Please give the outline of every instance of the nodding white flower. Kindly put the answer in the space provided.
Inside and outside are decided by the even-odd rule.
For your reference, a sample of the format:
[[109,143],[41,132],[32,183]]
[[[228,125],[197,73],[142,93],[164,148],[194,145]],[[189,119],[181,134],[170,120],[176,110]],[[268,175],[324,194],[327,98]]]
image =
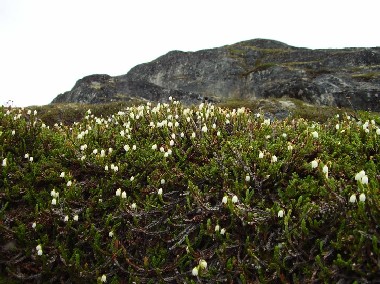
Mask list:
[[43,253],[42,249],[38,249],[40,250],[37,250],[37,253],[40,257]]
[[158,191],[158,195],[162,195],[163,191],[162,188],[159,188]]
[[125,191],[123,191],[121,195],[121,196],[124,200],[127,196]]
[[108,165],[106,165],[104,169],[106,170],[104,171],[108,171],[109,169]]
[[169,120],[168,124],[167,124],[169,128],[173,127],[173,123],[170,121]]
[[137,148],[136,144],[135,146],[134,144],[132,147],[133,150],[136,150]]
[[215,227],[215,232],[221,231],[220,230],[220,226],[217,224]]
[[285,133],[283,133],[282,136],[283,138],[287,138],[287,134]]
[[74,221],[78,221],[79,217],[78,215],[74,215],[73,219]]
[[289,151],[292,151],[293,149],[293,145],[291,144],[289,144],[288,147],[287,147]]
[[61,172],[60,177],[63,178],[65,177],[65,172]]
[[235,194],[232,198],[232,203],[237,203],[238,202],[238,198]]
[[165,149],[162,145],[160,148],[160,152],[164,152],[165,150]]
[[166,159],[169,155],[169,153],[167,152],[166,153],[165,151],[164,156]]
[[311,133],[314,138],[318,138],[319,137],[318,132],[315,131]]
[[116,196],[120,196],[121,194],[121,188],[118,188],[116,191]]
[[12,130],[12,136],[16,135],[15,134],[15,130]]
[[95,148],[93,151],[93,155],[94,153],[96,155],[98,152],[97,148],[96,150]]
[[57,201],[56,198],[53,198],[51,202],[52,205],[56,205]]
[[29,159],[29,154],[27,152],[24,156],[25,159]]
[[170,149],[168,149],[167,152],[168,155],[171,155],[172,154],[172,150]]
[[192,270],[192,275],[194,276],[198,276],[198,267],[194,267]]
[[182,138],[184,137],[184,133],[182,131],[180,134],[181,139]]
[[284,214],[284,209],[283,211],[282,209],[278,211],[278,216],[279,218],[283,218]]
[[264,156],[264,154],[261,150],[259,153],[259,156],[258,156],[261,160]]
[[33,222],[32,224],[32,228],[35,229],[36,227],[36,222]]
[[376,133],[378,135],[380,135],[380,128],[377,128]]
[[67,214],[64,218],[64,222],[68,222],[69,218],[69,216]]
[[215,129],[216,129],[216,125],[217,124],[213,123],[212,128]]
[[206,133],[208,129],[206,125],[204,125],[201,130],[201,131]]
[[32,162],[33,162],[34,158],[33,157],[29,157],[29,161]]
[[160,183],[163,185],[164,183],[165,185],[165,179],[161,179]]
[[263,123],[261,124],[264,125],[270,125],[270,119],[264,119]]
[[105,150],[101,150],[100,156],[103,157],[105,157]]
[[355,193],[354,195],[353,193],[350,197],[349,202],[351,203],[355,203],[357,200]]
[[105,276],[104,273],[101,277],[101,282],[105,283],[106,282],[107,282],[106,274]]
[[137,207],[136,203],[132,203],[131,208],[131,209],[135,210]]
[[221,235],[224,235],[226,231],[225,227],[224,229],[223,227],[220,232]]
[[251,179],[249,174],[247,174],[245,178],[245,181],[247,182],[251,181],[249,180]]
[[172,96],[169,96],[168,100],[169,98],[169,101],[171,101],[173,100]]
[[220,131],[217,131],[217,136],[220,136],[221,135]]
[[278,158],[277,160],[277,156],[273,155],[271,159],[271,160],[273,163],[277,162]]
[[363,193],[361,193],[359,197],[359,199],[361,202],[365,202],[366,198],[365,194]]
[[79,135],[78,133],[77,139],[79,139],[79,140],[83,138],[83,134],[81,132]]
[[125,151],[128,152],[130,148],[130,146],[129,145],[125,145],[124,148]]
[[196,136],[195,132],[193,132],[191,136],[193,138],[197,137]]
[[169,143],[171,147],[172,146],[174,145],[174,141],[172,140],[171,139]]
[[72,181],[70,179],[67,183],[67,187],[70,187],[72,185]]
[[115,171],[113,172],[118,172],[119,169],[118,166],[114,166],[113,170]]
[[325,173],[327,179],[328,177],[328,166],[326,165],[324,165],[322,170],[323,172],[324,173]]
[[364,170],[363,170],[359,172],[355,175],[355,180],[357,181],[361,181],[362,177],[366,175]]
[[311,163],[311,167],[313,168],[317,168],[318,166],[318,161],[317,160],[313,160]]
[[226,197],[225,195],[222,199],[222,203],[225,204],[227,203],[228,199],[227,195]]
[[366,175],[362,176],[360,181],[361,181],[362,184],[368,184],[368,177],[369,176]]
[[207,268],[207,262],[206,261],[202,259],[202,260],[199,261],[199,264],[200,268],[205,269]]
[[133,181],[134,180],[134,176],[131,176],[130,179],[130,181]]
[[157,144],[153,144],[155,145],[152,145],[152,150],[156,150],[157,148]]
[[113,148],[110,147],[108,150],[108,151],[110,155],[113,151]]
[[83,155],[81,158],[82,162],[83,161],[86,159],[86,155]]
[[110,231],[109,233],[109,237],[111,237],[111,239],[114,235],[113,231]]
[[339,124],[336,124],[335,127],[336,130],[339,130],[340,126]]
[[37,115],[37,110],[34,110],[34,115]]

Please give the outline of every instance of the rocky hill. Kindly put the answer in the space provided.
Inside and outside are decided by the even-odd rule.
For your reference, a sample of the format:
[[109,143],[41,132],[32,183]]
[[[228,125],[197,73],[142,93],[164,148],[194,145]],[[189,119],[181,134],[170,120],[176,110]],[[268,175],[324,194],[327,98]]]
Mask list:
[[300,99],[309,103],[341,107],[352,107],[365,110],[380,111],[380,47],[313,50],[291,46],[277,41],[261,39],[255,39],[212,49],[193,52],[172,51],[148,63],[137,65],[124,75],[112,77],[108,75],[91,75],[78,80],[72,90],[59,95],[51,103],[71,102],[88,103],[99,103],[113,101],[128,100],[136,98],[153,101],[166,101],[170,95],[186,104],[196,103],[205,99],[212,101],[222,101],[230,99],[252,99],[274,97],[288,97]]

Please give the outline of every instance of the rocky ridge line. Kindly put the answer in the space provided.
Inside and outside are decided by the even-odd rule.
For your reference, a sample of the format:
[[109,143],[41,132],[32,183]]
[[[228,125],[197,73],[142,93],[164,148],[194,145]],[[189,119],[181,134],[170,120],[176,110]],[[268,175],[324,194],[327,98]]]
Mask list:
[[124,75],[112,77],[104,74],[87,76],[77,81],[73,89],[57,96],[52,103],[98,103],[136,99],[154,101],[166,101],[170,95],[185,104],[197,103],[207,98],[211,101],[240,100],[287,97],[299,99],[312,104],[354,108],[363,110],[380,111],[380,47],[366,48],[324,49],[314,50],[291,46],[277,41],[261,39],[256,39],[211,49],[192,52],[172,51],[148,63],[137,65]]

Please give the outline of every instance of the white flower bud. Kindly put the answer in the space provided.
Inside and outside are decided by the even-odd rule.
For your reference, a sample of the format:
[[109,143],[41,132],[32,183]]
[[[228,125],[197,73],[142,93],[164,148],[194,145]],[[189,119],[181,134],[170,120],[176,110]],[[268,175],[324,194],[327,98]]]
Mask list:
[[350,197],[349,202],[351,203],[355,203],[357,201],[355,193],[354,195],[353,193]]
[[366,198],[365,194],[363,193],[361,193],[359,197],[359,199],[361,202],[365,202]]
[[279,218],[283,218],[284,214],[284,209],[283,211],[282,209],[278,211],[278,216]]
[[222,200],[222,203],[225,204],[227,203],[228,197],[226,196],[224,196]]
[[232,198],[232,203],[237,203],[238,202],[238,198],[235,194]]

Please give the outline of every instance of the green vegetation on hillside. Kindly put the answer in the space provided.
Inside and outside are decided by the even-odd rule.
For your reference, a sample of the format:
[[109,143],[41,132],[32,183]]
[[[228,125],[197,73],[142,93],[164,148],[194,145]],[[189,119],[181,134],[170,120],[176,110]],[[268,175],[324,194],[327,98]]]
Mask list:
[[167,104],[126,106],[114,104],[109,113],[97,111],[95,105],[81,114],[75,111],[69,123],[54,121],[52,113],[71,115],[71,108],[57,108],[33,110],[0,107],[0,281],[32,282],[115,283],[279,283],[349,282],[366,283],[379,281],[380,239],[380,177],[380,117],[369,113],[333,115],[322,123],[295,116],[272,121],[259,112],[245,108],[223,108],[208,104],[186,108],[174,100]]

